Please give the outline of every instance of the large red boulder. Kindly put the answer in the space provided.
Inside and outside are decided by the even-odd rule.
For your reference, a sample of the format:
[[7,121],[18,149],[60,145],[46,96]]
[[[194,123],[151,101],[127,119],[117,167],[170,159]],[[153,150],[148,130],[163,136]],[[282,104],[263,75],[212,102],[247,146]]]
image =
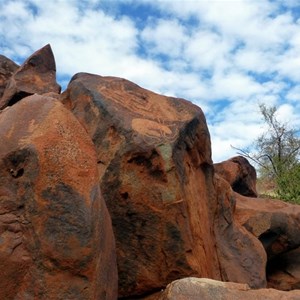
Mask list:
[[247,159],[241,156],[237,156],[225,161],[218,163],[214,164],[214,168],[216,173],[224,179],[228,181],[234,191],[242,195],[252,197],[257,197],[256,182],[257,177],[256,176],[256,172],[255,168],[251,165]]
[[64,101],[87,130],[96,145],[102,191],[111,215],[116,239],[119,274],[119,296],[131,296],[141,294],[161,288],[178,277],[195,275],[220,278],[213,231],[213,209],[216,204],[210,197],[213,191],[212,179],[213,173],[210,149],[210,138],[204,116],[201,110],[190,102],[161,96],[146,90],[126,80],[81,73],[73,77],[64,96]]
[[8,80],[1,99],[0,100],[0,109],[10,106],[29,95],[35,94],[43,94],[52,92],[56,93],[60,93],[61,88],[56,81],[56,68],[54,56],[50,45],[48,44],[31,55],[13,74]]
[[[234,225],[232,215],[234,203],[228,203],[229,198],[217,195],[214,180],[214,172],[211,157],[210,138],[205,118],[200,108],[185,100],[162,96],[144,89],[124,79],[81,73],[74,76],[62,98],[63,103],[70,109],[86,129],[96,146],[101,188],[111,215],[116,239],[119,276],[119,296],[136,296],[162,288],[175,279],[188,276],[208,277],[217,279],[234,277],[237,281],[249,282],[257,288],[265,285],[264,268],[264,256],[255,261],[261,248],[253,241],[254,237],[239,225]],[[223,251],[217,247],[228,247],[221,259],[221,266],[218,255]],[[252,251],[252,267],[244,256]],[[231,268],[230,263],[225,263],[226,259],[233,260],[235,268]],[[219,243],[220,238],[228,241]],[[242,270],[237,272],[240,264]],[[247,249],[243,255],[243,249]]]
[[117,276],[114,241],[110,218],[100,192],[95,149],[86,132],[72,114],[59,102],[51,98],[35,95],[26,98],[12,106],[0,112],[0,264],[1,277],[0,286],[0,299],[14,299],[18,300],[31,299],[90,299],[109,300],[117,298]]
[[204,278],[186,278],[175,281],[168,285],[166,289],[160,295],[152,299],[161,300],[198,300],[202,299],[207,300],[255,300],[272,300],[276,299],[287,300],[296,300],[300,299],[300,291],[283,292],[272,289],[263,289],[253,290],[246,284],[241,284],[229,282],[222,282]]

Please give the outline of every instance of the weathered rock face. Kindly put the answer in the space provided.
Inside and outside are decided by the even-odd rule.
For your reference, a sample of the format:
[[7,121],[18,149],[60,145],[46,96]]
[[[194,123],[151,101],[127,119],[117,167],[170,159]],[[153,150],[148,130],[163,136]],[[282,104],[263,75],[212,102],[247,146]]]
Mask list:
[[[64,104],[70,109],[83,125],[92,138],[97,149],[101,188],[110,212],[116,237],[119,274],[119,296],[132,296],[158,290],[174,279],[192,275],[219,279],[224,277],[228,279],[233,278],[238,281],[249,282],[256,287],[265,286],[265,254],[259,242],[240,226],[233,224],[232,212],[234,204],[224,195],[218,197],[213,180],[213,165],[211,159],[210,137],[202,110],[188,101],[160,96],[123,79],[80,73],[73,77],[66,92],[62,95]],[[234,260],[235,268],[231,273],[232,268],[226,260]],[[222,248],[217,251],[218,246],[227,248],[222,255]],[[223,233],[228,240],[220,242],[217,240],[224,239]],[[246,260],[246,254],[250,254],[251,260]],[[258,258],[261,248],[263,258]],[[217,255],[221,255],[221,266]]]
[[218,200],[218,207],[214,224],[215,228],[215,233],[217,241],[217,247],[221,270],[222,278],[225,281],[247,283],[252,287],[257,288],[266,286],[266,273],[265,271],[267,259],[265,251],[260,241],[245,229],[242,225],[235,221],[234,216],[234,212],[237,194],[233,192],[228,182],[223,179],[219,175],[215,174],[215,187]]
[[50,45],[46,45],[28,58],[14,73],[10,78],[7,83],[0,102],[0,109],[10,106],[27,96],[35,93],[39,94],[43,94],[51,92],[60,93],[61,88],[56,81],[56,69],[54,57]]
[[287,203],[279,200],[275,200],[259,198],[248,198],[240,195],[236,195],[237,203],[235,215],[240,224],[242,224],[246,229],[259,238],[265,248],[269,258],[270,258],[296,248],[300,246],[300,206]]
[[300,299],[300,291],[283,292],[272,289],[267,289],[251,290],[248,285],[229,282],[222,282],[204,278],[186,278],[172,282],[161,295],[156,298],[158,300],[197,300],[201,299],[210,300],[250,300],[269,300],[273,299],[292,300]]
[[145,90],[130,82],[122,79],[85,74],[78,74],[72,80],[64,96],[64,101],[87,129],[97,147],[99,169],[101,178],[101,188],[110,212],[116,237],[119,273],[119,286],[120,296],[140,294],[161,288],[178,277],[194,275],[201,275],[220,279],[213,230],[213,218],[216,201],[210,197],[213,193],[212,176],[213,172],[210,149],[210,139],[203,113],[199,108],[187,101],[161,96]]
[[9,79],[12,75],[18,68],[19,66],[9,59],[2,55],[0,55],[0,100],[2,96],[7,83]]
[[216,173],[227,181],[228,181],[234,191],[242,195],[252,197],[257,197],[256,184],[256,172],[254,167],[249,163],[247,159],[241,156],[237,156],[223,162],[214,164],[214,168]]
[[[214,165],[216,173],[227,181],[236,192],[232,196],[237,202],[235,213],[235,219],[242,225],[261,242],[267,254],[267,275],[268,286],[274,288],[284,290],[291,290],[299,287],[300,279],[300,265],[295,263],[300,260],[299,251],[294,249],[299,247],[300,239],[299,235],[300,225],[300,207],[277,200],[264,199],[258,198],[248,198],[250,196],[257,197],[256,188],[256,174],[254,169],[244,157],[235,157],[227,161]],[[253,261],[262,265],[266,264],[262,250],[261,250],[257,261],[251,247],[250,253],[244,251],[243,256],[246,262],[253,267]],[[217,192],[219,196],[227,189],[224,186]],[[257,249],[262,247],[252,238],[252,242],[256,245]],[[230,238],[220,239],[221,243],[230,241]],[[220,256],[221,261],[225,251],[222,250]],[[263,277],[262,271],[256,274]],[[217,248],[222,249],[228,249],[224,246]],[[229,254],[233,254],[233,249],[230,249]],[[229,281],[237,281],[234,277]],[[218,215],[222,216],[221,210]],[[224,263],[229,262],[226,258]],[[241,243],[246,244],[243,240]],[[233,273],[238,275],[238,272]]]
[[26,98],[11,107],[0,112],[0,235],[0,262],[1,268],[0,299],[14,299],[18,300],[35,299],[117,299],[117,276],[114,247],[114,242],[110,219],[99,189],[96,162],[96,155],[93,144],[80,124],[59,102],[51,98],[35,95]]
[[[300,277],[300,265],[296,263],[300,260],[299,251],[294,249],[300,248],[300,206],[287,203],[282,201],[258,198],[249,198],[236,194],[237,203],[235,215],[238,222],[259,239],[263,245],[268,256],[267,274],[268,284],[271,287],[287,290],[299,287]],[[291,276],[287,275],[288,272]]]

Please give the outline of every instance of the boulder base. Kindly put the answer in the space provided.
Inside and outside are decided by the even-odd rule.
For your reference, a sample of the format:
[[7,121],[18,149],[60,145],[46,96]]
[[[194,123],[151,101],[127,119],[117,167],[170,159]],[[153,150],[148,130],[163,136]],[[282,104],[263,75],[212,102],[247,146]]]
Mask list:
[[272,300],[276,299],[289,300],[296,300],[300,299],[300,291],[283,292],[272,289],[267,289],[251,290],[247,284],[240,284],[229,282],[222,282],[204,278],[187,278],[175,281],[168,285],[165,291],[163,291],[161,295],[156,298],[158,300],[198,300],[202,299],[209,300],[250,300]]

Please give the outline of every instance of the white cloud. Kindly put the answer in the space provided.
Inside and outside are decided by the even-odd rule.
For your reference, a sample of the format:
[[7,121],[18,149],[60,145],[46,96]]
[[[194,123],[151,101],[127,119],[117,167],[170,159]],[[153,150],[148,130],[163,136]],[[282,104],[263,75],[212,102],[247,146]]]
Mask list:
[[251,77],[241,73],[235,72],[231,72],[227,74],[216,74],[212,79],[213,88],[215,97],[223,99],[225,98],[233,100],[238,100],[247,99],[261,92],[263,87],[258,83]]
[[234,57],[234,62],[238,69],[245,70],[252,72],[259,73],[271,72],[274,71],[274,61],[276,58],[272,52],[268,51],[263,51],[256,48],[244,47],[240,49],[239,49]]
[[289,104],[286,103],[279,106],[277,112],[277,120],[281,122],[282,123],[287,124],[287,126],[292,127],[299,126],[300,124],[299,119],[299,115],[296,114],[295,107]]
[[185,56],[192,69],[217,69],[221,70],[227,68],[229,61],[227,63],[226,59],[230,60],[229,59],[227,53],[231,50],[231,46],[229,42],[225,40],[217,33],[212,31],[206,30],[199,30],[190,36],[189,40],[186,43],[184,51]]
[[137,30],[132,22],[129,18],[123,17],[117,20],[110,16],[106,15],[101,11],[95,11],[88,9],[81,11],[76,5],[72,5],[72,1],[50,1],[42,2],[36,0],[34,4],[38,6],[38,15],[34,16],[27,6],[27,11],[24,12],[25,5],[17,2],[13,5],[7,4],[3,12],[12,10],[16,7],[22,7],[24,10],[18,9],[18,15],[13,15],[5,14],[7,24],[14,24],[16,20],[22,22],[22,26],[14,27],[8,26],[7,41],[12,40],[11,45],[16,53],[20,55],[19,50],[20,45],[25,44],[30,44],[31,48],[35,50],[50,42],[54,51],[59,69],[62,73],[69,74],[84,70],[89,70],[93,72],[101,73],[102,66],[107,72],[110,68],[109,65],[115,65],[120,59],[127,55],[131,55],[137,46]]
[[2,6],[1,13],[2,16],[4,16],[8,15],[13,18],[17,18],[17,19],[21,18],[25,19],[27,14],[27,9],[25,3],[20,1],[7,1],[6,5]]
[[300,58],[299,53],[300,47],[298,47],[292,49],[288,51],[280,57],[280,60],[276,66],[278,71],[281,75],[286,77],[296,82],[300,80],[300,75],[299,71],[300,65]]
[[291,101],[292,103],[296,103],[295,104],[300,102],[300,86],[298,85],[290,89],[286,96],[286,99]]
[[211,135],[211,141],[212,145],[213,159],[214,163],[217,163],[230,158],[237,155],[236,153],[237,151],[231,147],[231,144],[236,142],[236,140],[232,140],[225,138],[227,137],[222,137],[212,134]]
[[[300,91],[298,84],[300,77],[300,13],[298,1],[288,0],[284,2],[263,0],[257,1],[246,0],[192,1],[185,0],[173,1],[134,0],[104,1],[55,0],[51,1],[33,0],[0,0],[0,52],[20,63],[34,51],[50,42],[56,58],[58,74],[63,80],[80,71],[106,75],[124,77],[142,86],[160,93],[177,96],[191,100],[202,107],[207,116],[213,143],[213,156],[216,161],[226,159],[236,154],[229,144],[245,147],[250,144],[260,131],[261,119],[257,103],[279,106],[281,117],[290,118],[296,124],[296,120],[300,120]],[[120,3],[128,6],[128,10],[119,8]],[[280,9],[284,3],[286,10]],[[148,10],[152,13],[147,15]]]
[[158,20],[158,22],[154,24],[149,24],[141,33],[142,42],[146,43],[144,47],[149,47],[149,50],[157,54],[162,54],[167,55],[173,57],[177,57],[181,55],[183,47],[187,39],[185,32],[185,29],[176,19],[170,20],[161,19],[163,20]]

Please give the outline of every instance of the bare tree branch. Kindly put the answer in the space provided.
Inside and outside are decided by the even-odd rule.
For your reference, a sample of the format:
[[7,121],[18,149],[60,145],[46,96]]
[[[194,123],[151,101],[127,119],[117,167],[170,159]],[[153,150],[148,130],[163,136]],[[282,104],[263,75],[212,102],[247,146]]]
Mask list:
[[296,165],[300,165],[298,160],[300,152],[300,139],[297,135],[297,130],[291,129],[289,128],[287,123],[280,122],[276,117],[277,108],[274,106],[268,107],[264,104],[259,105],[263,119],[268,126],[268,130],[260,135],[257,139],[254,146],[257,152],[251,153],[246,149],[241,149],[231,145],[231,147],[237,150],[237,154],[242,156],[254,162],[261,170],[265,170],[265,174],[271,175],[276,180],[287,171]]

